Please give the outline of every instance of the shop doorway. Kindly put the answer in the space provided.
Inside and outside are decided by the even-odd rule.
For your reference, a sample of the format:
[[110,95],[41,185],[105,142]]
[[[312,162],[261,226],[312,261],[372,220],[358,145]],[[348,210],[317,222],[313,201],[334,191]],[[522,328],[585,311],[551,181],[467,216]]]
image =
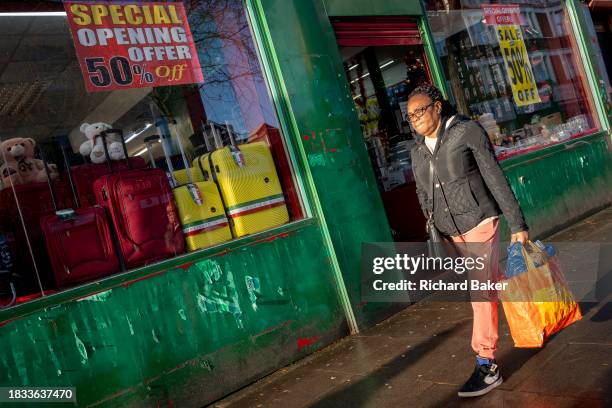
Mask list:
[[420,208],[411,167],[410,150],[415,141],[413,132],[406,118],[406,104],[409,93],[419,84],[432,81],[415,18],[391,17],[387,18],[357,18],[332,20],[346,75],[369,154],[392,233],[395,241],[422,241],[425,236],[425,219]]

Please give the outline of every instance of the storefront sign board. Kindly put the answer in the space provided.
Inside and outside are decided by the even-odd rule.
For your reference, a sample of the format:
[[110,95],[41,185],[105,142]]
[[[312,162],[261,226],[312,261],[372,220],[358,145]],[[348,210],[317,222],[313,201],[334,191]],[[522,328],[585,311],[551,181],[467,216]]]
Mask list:
[[203,75],[183,4],[179,2],[164,3],[160,2],[143,3],[139,2],[72,2],[68,1],[64,3],[76,51],[88,92],[108,91],[118,89],[175,85],[203,82]]
[[505,69],[512,88],[515,104],[520,107],[540,103],[541,101],[529,58],[527,52],[520,25],[520,10],[518,5],[482,5],[486,23],[494,26],[502,55],[504,60]]

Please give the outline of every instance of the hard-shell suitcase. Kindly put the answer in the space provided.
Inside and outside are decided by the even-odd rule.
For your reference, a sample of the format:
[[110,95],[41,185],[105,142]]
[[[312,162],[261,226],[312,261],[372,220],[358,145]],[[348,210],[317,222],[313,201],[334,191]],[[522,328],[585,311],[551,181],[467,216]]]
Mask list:
[[177,141],[185,167],[185,169],[175,171],[164,147],[164,153],[166,157],[169,170],[173,173],[175,186],[173,192],[188,251],[193,251],[212,246],[230,240],[232,235],[219,192],[215,183],[209,179],[205,181],[203,175],[189,168],[180,137],[178,137]]
[[[98,178],[109,173],[109,169],[107,163],[96,164],[92,163],[70,166],[71,175],[80,201],[81,208],[97,205],[93,187],[93,182]],[[129,158],[132,169],[147,168],[145,160],[141,157],[133,157]],[[112,162],[113,169],[117,172],[128,170],[127,164],[124,160]]]
[[[41,218],[40,223],[45,239],[56,284],[60,288],[103,277],[119,271],[119,263],[113,243],[107,218],[104,209],[99,206],[95,206],[84,208],[58,210],[57,203],[52,181],[49,175],[45,160],[49,188],[55,213]],[[75,203],[78,207],[78,199],[71,175],[67,172],[68,178],[73,189]],[[63,146],[65,168],[70,168]]]
[[[269,148],[265,142],[248,143],[236,146],[230,131],[231,146],[219,148],[211,153],[203,155],[196,159],[196,163],[202,174],[209,174],[218,184],[234,236],[239,237],[259,232],[284,224],[290,221],[282,189]],[[212,130],[218,148],[221,140],[216,134],[216,130],[213,125]]]
[[[201,182],[206,181],[201,173],[201,172],[196,169],[192,168],[187,168],[183,169],[175,170],[173,172],[174,176],[177,186],[182,186],[186,185],[190,182],[189,177],[187,173],[189,170],[191,173],[191,178],[192,182],[196,183],[197,182]],[[210,181],[212,180],[207,180]]]
[[293,174],[283,142],[281,134],[278,128],[265,124],[263,124],[248,136],[248,143],[259,141],[265,142],[269,148],[273,158],[281,185],[287,202],[288,209],[292,219],[299,219],[303,217],[303,211],[300,203],[298,191],[293,178]]
[[[173,195],[165,172],[160,169],[131,169],[119,172],[113,172],[108,163],[111,174],[101,177],[94,182],[94,190],[97,202],[106,209],[111,219],[118,243],[121,259],[127,268],[133,268],[169,258],[184,252],[184,237],[179,223],[177,211],[173,201]],[[109,130],[101,134],[104,139],[109,132],[118,133],[121,137],[124,153],[128,157],[121,130]],[[127,167],[132,168],[129,162]]]

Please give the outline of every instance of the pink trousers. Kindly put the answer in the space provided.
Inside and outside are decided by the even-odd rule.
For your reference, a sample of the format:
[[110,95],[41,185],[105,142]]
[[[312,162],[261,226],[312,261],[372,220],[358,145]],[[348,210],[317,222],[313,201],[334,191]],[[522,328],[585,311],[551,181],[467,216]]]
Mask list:
[[[499,335],[498,326],[498,305],[496,301],[486,301],[488,300],[476,301],[472,300],[471,304],[473,311],[473,325],[471,345],[473,349],[479,356],[491,359],[493,360]],[[451,237],[454,243],[477,243],[483,245],[470,245],[466,247],[472,250],[477,247],[479,257],[485,255],[488,260],[486,264],[487,271],[485,275],[497,279],[498,275],[499,261],[499,220],[495,219],[487,222],[474,228],[463,235]]]

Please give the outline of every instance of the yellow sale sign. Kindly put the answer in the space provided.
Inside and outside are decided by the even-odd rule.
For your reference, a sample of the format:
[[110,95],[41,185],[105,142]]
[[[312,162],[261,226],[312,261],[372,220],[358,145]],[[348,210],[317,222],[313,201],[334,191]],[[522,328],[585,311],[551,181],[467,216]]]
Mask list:
[[495,26],[498,40],[504,61],[505,69],[511,85],[515,102],[517,106],[525,106],[541,102],[522,34],[520,26],[521,22],[520,9],[518,5],[496,5],[486,4],[481,6],[484,14],[486,23]]
[[499,42],[507,74],[510,81],[516,106],[524,106],[542,102],[541,101],[535,81],[520,27],[515,25],[502,25],[496,27]]

